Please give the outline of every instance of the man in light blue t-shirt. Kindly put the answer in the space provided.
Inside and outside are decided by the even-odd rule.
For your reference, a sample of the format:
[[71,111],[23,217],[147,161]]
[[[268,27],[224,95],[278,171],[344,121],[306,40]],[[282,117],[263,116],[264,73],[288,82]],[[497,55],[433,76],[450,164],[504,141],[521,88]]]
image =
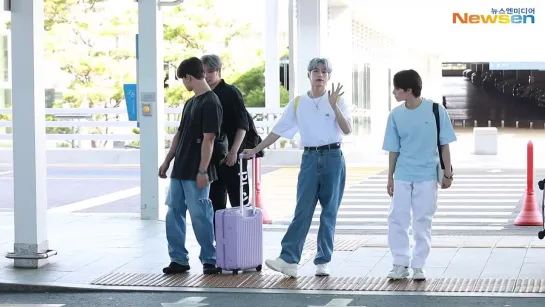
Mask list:
[[[405,102],[393,109],[389,115],[384,139],[383,150],[389,151],[389,169],[387,191],[392,198],[390,210],[388,217],[388,240],[393,259],[393,268],[387,276],[392,279],[402,279],[409,276],[409,265],[413,270],[413,279],[422,280],[426,278],[423,268],[431,248],[431,236],[432,220],[436,211],[437,203],[438,180],[443,189],[450,187],[452,182],[452,171],[449,144],[456,141],[456,135],[445,108],[441,104],[437,105],[438,109],[440,134],[439,139],[444,166],[444,173],[441,172],[437,138],[437,129],[432,100],[421,97],[422,81],[418,73],[413,70],[405,70],[397,73],[393,79],[394,89],[393,93],[398,102]],[[411,220],[411,210],[413,218],[413,231],[415,242],[414,250],[411,258],[409,242],[409,228]]]

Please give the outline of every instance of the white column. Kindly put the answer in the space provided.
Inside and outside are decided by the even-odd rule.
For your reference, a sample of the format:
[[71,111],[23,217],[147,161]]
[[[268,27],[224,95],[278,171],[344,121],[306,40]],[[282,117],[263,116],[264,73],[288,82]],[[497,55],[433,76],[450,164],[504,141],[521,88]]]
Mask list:
[[377,146],[381,148],[389,112],[388,107],[388,95],[391,95],[388,85],[389,76],[388,73],[388,67],[386,63],[380,60],[376,59],[371,63],[370,70],[371,111],[371,138],[376,147]]
[[433,55],[429,55],[427,61],[427,75],[422,76],[423,80],[423,96],[432,100],[438,103],[442,103],[442,92],[443,94],[442,85],[442,63],[439,56]]
[[348,5],[341,6],[334,6],[329,8],[329,18],[328,22],[329,34],[327,45],[329,45],[327,56],[331,59],[333,66],[333,70],[331,82],[337,83],[340,82],[343,86],[344,95],[343,96],[347,104],[352,105],[352,87],[353,60],[352,14]]
[[[164,219],[166,211],[165,204],[165,185],[166,181],[158,178],[158,167],[163,162],[165,155],[164,104],[163,69],[163,25],[161,13],[157,0],[139,0],[138,4],[139,18],[139,36],[138,87],[140,134],[141,193],[141,218],[145,220],[153,220]],[[149,106],[149,115],[143,111]]]
[[11,45],[12,65],[13,158],[14,178],[14,228],[15,232],[14,251],[6,256],[13,259],[15,267],[30,268],[38,268],[48,263],[48,257],[57,253],[49,250],[47,231],[46,163],[45,132],[45,98],[43,82],[44,73],[43,66],[44,57],[43,36],[44,7],[43,0],[20,0],[12,2],[12,11],[11,28],[13,40]]
[[294,98],[298,93],[297,73],[297,69],[298,65],[296,58],[297,52],[297,14],[298,16],[297,7],[297,0],[289,0],[288,20],[289,24],[289,76],[289,96],[290,100]]
[[315,57],[324,57],[326,53],[324,49],[327,43],[328,30],[327,18],[328,20],[328,0],[297,0],[297,24],[298,28],[297,41],[297,68],[296,75],[299,93],[304,92],[309,88],[309,80],[307,74],[307,66],[310,60]]
[[266,0],[265,7],[265,33],[264,37],[265,43],[265,107],[270,108],[280,108],[280,72],[279,59],[280,55],[279,50],[279,33],[278,29],[279,9],[278,0]]

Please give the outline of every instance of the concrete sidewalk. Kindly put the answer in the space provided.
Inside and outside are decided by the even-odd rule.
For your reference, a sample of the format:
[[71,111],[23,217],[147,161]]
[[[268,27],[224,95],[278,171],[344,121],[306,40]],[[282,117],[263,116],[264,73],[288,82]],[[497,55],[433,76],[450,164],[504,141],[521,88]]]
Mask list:
[[[331,263],[332,277],[324,279],[315,278],[312,260],[315,253],[315,235],[309,235],[303,256],[299,279],[291,281],[265,268],[261,273],[248,273],[232,276],[226,271],[224,276],[202,277],[202,268],[197,258],[199,249],[191,231],[189,235],[188,248],[190,252],[192,272],[185,276],[164,278],[161,269],[169,263],[163,221],[141,221],[137,215],[79,214],[57,214],[49,213],[49,234],[50,248],[58,251],[58,255],[51,258],[51,264],[37,270],[14,269],[11,260],[0,258],[0,283],[61,285],[74,287],[105,286],[130,286],[124,289],[137,290],[147,287],[193,288],[197,287],[222,288],[258,288],[307,289],[314,288],[334,290],[416,290],[409,284],[389,284],[384,278],[391,267],[391,258],[388,251],[385,236],[355,236],[345,235],[336,237],[334,258]],[[545,276],[545,241],[538,240],[536,236],[518,237],[445,236],[433,238],[434,248],[427,264],[428,281],[418,286],[417,291],[458,291],[472,292],[486,284],[496,292],[544,292]],[[13,216],[9,214],[0,214],[0,252],[5,253],[12,250],[13,230]],[[281,232],[264,232],[264,254],[266,258],[276,257],[280,251]]]

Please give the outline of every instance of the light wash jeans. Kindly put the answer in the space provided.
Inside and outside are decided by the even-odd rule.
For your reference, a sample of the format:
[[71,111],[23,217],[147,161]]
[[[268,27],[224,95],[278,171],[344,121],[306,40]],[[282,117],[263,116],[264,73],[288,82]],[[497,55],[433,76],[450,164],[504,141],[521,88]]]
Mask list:
[[186,211],[189,211],[195,236],[201,248],[199,259],[204,264],[216,265],[216,250],[214,246],[213,209],[209,196],[210,185],[201,190],[197,186],[196,181],[192,180],[185,180],[171,179],[170,185],[166,202],[169,207],[166,216],[166,234],[169,254],[171,261],[184,265],[188,265],[189,258],[187,250],[185,246],[186,240]]
[[346,176],[345,160],[341,148],[331,150],[304,150],[298,179],[297,192],[297,202],[294,217],[282,241],[282,251],[279,257],[288,263],[299,263],[306,238],[310,228],[317,203],[319,200],[322,207],[317,242],[317,254],[314,261],[316,265],[329,263],[333,252],[336,221],[338,211],[344,192]]

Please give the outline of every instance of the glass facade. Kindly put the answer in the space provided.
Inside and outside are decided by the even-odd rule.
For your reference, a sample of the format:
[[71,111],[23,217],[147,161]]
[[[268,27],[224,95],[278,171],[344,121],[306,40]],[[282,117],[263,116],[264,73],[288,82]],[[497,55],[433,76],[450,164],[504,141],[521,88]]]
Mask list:
[[429,55],[410,47],[403,43],[397,42],[392,38],[369,26],[354,13],[352,20],[352,52],[353,56],[352,85],[353,90],[352,99],[354,106],[354,136],[364,136],[374,133],[379,135],[383,133],[384,118],[398,103],[391,94],[393,90],[392,79],[396,72],[403,69],[415,69],[420,73],[423,79],[427,78]]

